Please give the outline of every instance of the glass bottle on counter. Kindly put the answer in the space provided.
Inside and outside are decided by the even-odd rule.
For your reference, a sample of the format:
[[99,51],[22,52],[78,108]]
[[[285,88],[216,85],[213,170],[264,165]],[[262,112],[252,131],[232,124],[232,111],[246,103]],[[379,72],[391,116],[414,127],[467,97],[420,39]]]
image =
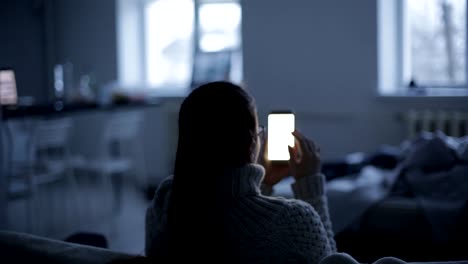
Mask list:
[[68,98],[73,91],[73,63],[67,62],[63,64],[57,64],[54,68],[54,106],[55,110],[59,111],[63,109],[65,102],[70,98]]

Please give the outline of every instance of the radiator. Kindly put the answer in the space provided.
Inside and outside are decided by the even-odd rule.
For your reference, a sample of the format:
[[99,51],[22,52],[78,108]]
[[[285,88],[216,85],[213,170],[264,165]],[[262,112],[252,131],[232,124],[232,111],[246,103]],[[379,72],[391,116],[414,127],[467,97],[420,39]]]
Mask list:
[[413,138],[423,131],[433,132],[436,131],[443,131],[446,135],[456,137],[462,137],[468,135],[468,112],[452,111],[428,111],[430,110],[421,111],[411,110],[406,113],[406,118],[405,118],[408,128],[408,134],[409,138]]

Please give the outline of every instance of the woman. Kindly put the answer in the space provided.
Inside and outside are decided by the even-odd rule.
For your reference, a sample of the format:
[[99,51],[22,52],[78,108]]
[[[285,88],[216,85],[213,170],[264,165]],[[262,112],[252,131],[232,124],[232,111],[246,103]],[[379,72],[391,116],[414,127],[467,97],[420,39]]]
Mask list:
[[[320,164],[319,151],[313,142],[306,139],[298,132],[293,133],[298,143],[295,148],[290,148],[291,159],[289,168],[276,168],[270,164],[265,164],[266,172],[262,166],[255,164],[259,154],[260,142],[256,110],[253,99],[241,88],[228,82],[214,82],[202,86],[192,92],[181,105],[179,116],[179,135],[174,174],[161,184],[147,213],[146,222],[146,255],[152,258],[174,262],[183,258],[195,260],[237,263],[283,263],[288,262],[317,263],[323,258],[336,252],[336,248],[328,212],[324,188],[324,176],[320,174]],[[288,174],[289,169],[296,180],[292,187],[297,198],[304,201],[268,197],[259,193],[262,180],[264,192],[271,193],[272,187]]]

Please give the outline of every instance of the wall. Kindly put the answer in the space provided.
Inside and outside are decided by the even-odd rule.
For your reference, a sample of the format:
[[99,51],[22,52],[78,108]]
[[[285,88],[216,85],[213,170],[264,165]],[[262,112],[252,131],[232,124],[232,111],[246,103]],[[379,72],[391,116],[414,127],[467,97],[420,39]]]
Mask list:
[[[0,162],[0,228],[1,230],[5,230],[7,226],[7,180],[4,171],[4,162]],[[0,155],[0,161],[4,160],[4,151],[3,144],[4,146],[3,137],[1,137],[0,142]],[[2,116],[2,110],[0,107],[0,131],[3,131],[2,122],[3,122],[1,118]]]
[[54,12],[55,13],[56,39],[55,43],[56,47],[56,63],[70,62],[74,65],[75,79],[78,80],[79,75],[89,73],[94,74],[97,84],[101,85],[117,79],[117,65],[116,4],[116,0],[57,0]]
[[29,0],[2,0],[0,10],[0,31],[2,36],[0,42],[0,67],[12,67],[15,69],[20,96],[35,96],[38,101],[43,101],[47,98],[47,94],[43,92],[47,84],[47,73],[44,67],[45,59],[45,48],[44,11],[44,7],[39,1]]
[[242,1],[243,9],[243,38],[245,77],[248,88],[256,98],[263,123],[267,112],[274,109],[287,109],[292,108],[297,112],[298,126],[307,135],[317,140],[326,158],[335,158],[352,151],[372,151],[382,144],[396,144],[405,138],[405,128],[398,115],[411,108],[468,108],[467,98],[444,99],[418,98],[378,98],[377,93],[377,1],[373,0],[350,1],[340,0],[296,0],[292,2],[277,0],[264,0]]
[[2,32],[2,39],[0,43],[0,67],[13,67],[16,71],[18,87],[20,96],[34,96],[37,102],[42,103],[46,102],[52,98],[52,68],[57,63],[69,62],[74,63],[76,82],[80,74],[91,73],[96,77],[97,86],[117,79],[117,60],[115,0],[77,0],[3,0],[0,9],[0,32]]

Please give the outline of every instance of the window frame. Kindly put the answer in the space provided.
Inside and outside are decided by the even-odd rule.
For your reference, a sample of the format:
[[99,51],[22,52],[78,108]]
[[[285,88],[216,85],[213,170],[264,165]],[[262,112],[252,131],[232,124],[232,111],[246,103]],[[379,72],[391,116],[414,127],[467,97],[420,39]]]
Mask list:
[[139,21],[138,34],[140,38],[140,54],[141,58],[140,63],[140,67],[142,70],[142,74],[141,78],[143,79],[147,86],[151,87],[152,86],[148,84],[148,71],[147,67],[148,63],[148,56],[146,55],[147,43],[147,37],[146,33],[147,29],[145,9],[146,5],[156,0],[137,0]]

